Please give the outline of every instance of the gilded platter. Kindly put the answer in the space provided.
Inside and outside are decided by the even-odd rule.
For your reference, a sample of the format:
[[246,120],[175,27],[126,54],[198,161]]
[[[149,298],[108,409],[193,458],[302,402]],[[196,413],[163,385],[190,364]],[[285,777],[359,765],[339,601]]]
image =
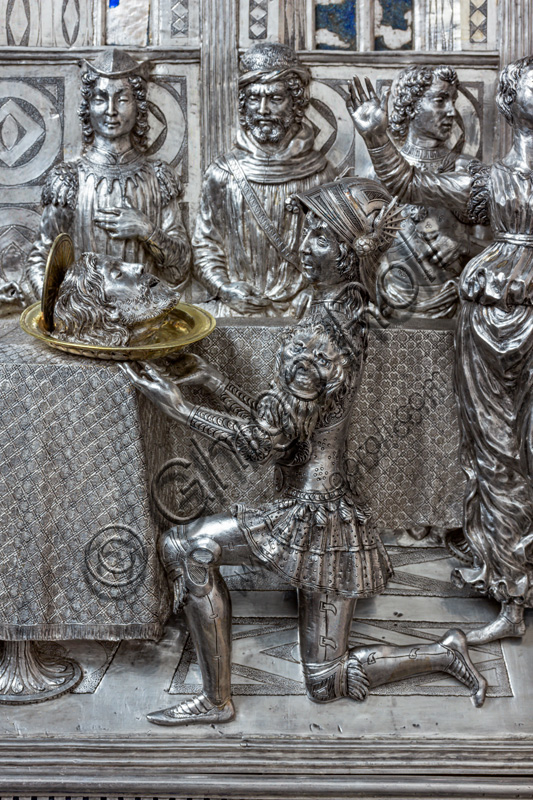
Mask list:
[[214,330],[217,321],[206,311],[193,305],[180,302],[170,313],[168,318],[157,331],[152,334],[148,342],[124,347],[110,347],[88,344],[62,341],[53,337],[44,327],[41,303],[35,303],[23,311],[20,318],[21,328],[27,333],[51,347],[73,355],[108,360],[122,361],[131,360],[149,360],[167,356],[176,351],[205,337]]

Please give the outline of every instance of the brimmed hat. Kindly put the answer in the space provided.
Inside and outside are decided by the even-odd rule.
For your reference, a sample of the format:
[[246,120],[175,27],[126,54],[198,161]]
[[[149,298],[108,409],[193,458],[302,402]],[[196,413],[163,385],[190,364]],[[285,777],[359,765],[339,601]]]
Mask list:
[[148,77],[149,65],[147,62],[137,62],[125,51],[114,48],[106,50],[93,61],[89,62],[84,59],[81,63],[87,67],[90,71],[107,78],[114,78],[125,77],[136,74],[144,78]]

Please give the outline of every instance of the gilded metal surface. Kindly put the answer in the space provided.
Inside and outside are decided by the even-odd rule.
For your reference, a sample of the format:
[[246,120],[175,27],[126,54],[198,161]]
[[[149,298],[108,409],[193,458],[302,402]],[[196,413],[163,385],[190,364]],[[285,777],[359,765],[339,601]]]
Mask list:
[[145,344],[140,343],[126,347],[101,346],[82,343],[60,341],[44,329],[40,303],[35,303],[21,314],[20,325],[26,333],[40,340],[50,347],[75,355],[99,359],[116,361],[152,359],[163,357],[179,350],[186,346],[202,339],[214,330],[216,323],[214,318],[205,310],[189,304],[181,303],[171,312],[168,318],[155,333],[149,333],[149,343]]
[[53,243],[48,256],[43,283],[43,291],[41,299],[42,325],[45,331],[51,333],[54,328],[54,309],[59,289],[68,269],[76,259],[72,240],[68,234],[63,233],[58,235]]

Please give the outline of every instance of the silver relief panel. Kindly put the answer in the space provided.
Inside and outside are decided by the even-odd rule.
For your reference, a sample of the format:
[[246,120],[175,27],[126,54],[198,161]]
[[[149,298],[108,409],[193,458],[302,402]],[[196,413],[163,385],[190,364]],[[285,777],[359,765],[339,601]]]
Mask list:
[[[79,67],[71,60],[65,63],[43,57],[43,61],[22,68],[10,62],[3,64],[0,82],[0,187],[2,194],[0,213],[0,267],[6,259],[11,263],[18,253],[27,254],[30,241],[36,238],[42,186],[51,168],[61,161],[75,158],[81,151],[81,129],[77,113],[79,102]],[[189,162],[189,151],[198,152],[200,141],[198,110],[198,66],[194,64],[172,64],[155,62],[152,79],[149,83],[148,102],[150,131],[149,136],[149,154],[163,159],[175,168],[183,184],[183,219],[193,218],[198,200],[202,169],[197,158]]]
[[[398,528],[416,523],[455,527],[461,520],[463,479],[458,460],[459,439],[451,375],[453,359],[453,332],[449,330],[406,330],[392,328],[386,331],[375,329],[370,333],[369,354],[350,432],[349,450],[349,471],[361,495],[370,506],[373,524],[379,528]],[[161,506],[171,513],[160,521],[163,527],[173,524],[175,515],[185,521],[224,510],[233,502],[241,502],[253,507],[271,497],[275,471],[244,464],[222,446],[211,444],[194,433],[188,433],[184,448],[184,429],[152,410],[154,492],[161,497]],[[246,386],[251,395],[265,389],[285,328],[274,326],[219,326],[212,335],[194,348],[205,359],[220,366],[234,384]],[[195,400],[202,401],[199,392]]]
[[0,10],[0,46],[30,46],[81,47],[93,44],[93,3],[88,0],[38,0],[6,0]]

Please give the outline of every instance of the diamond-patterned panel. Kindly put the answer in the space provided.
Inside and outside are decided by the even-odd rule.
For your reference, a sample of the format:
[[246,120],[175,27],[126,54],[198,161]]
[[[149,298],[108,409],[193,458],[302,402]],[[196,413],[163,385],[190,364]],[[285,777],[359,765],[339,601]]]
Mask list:
[[[361,389],[355,402],[349,444],[349,469],[360,493],[370,505],[374,523],[380,527],[397,528],[415,522],[438,525],[460,524],[464,480],[458,463],[459,437],[452,383],[453,351],[453,332],[448,330],[413,330],[391,328],[371,330],[368,355]],[[253,394],[266,387],[273,369],[275,355],[287,328],[233,327],[223,327],[196,347],[207,360],[219,365],[232,381]],[[229,462],[223,476],[235,490],[225,489],[225,497],[251,504],[272,496],[271,481],[263,470],[240,469],[234,458],[219,448],[218,463]],[[206,441],[199,440],[199,446],[210,446]]]
[[183,36],[187,36],[189,28],[189,0],[178,0],[178,2],[173,2],[171,8],[171,37]]
[[485,43],[487,40],[487,30],[488,0],[470,0],[470,42],[477,44]]
[[5,14],[7,41],[8,45],[13,46],[27,46],[29,41],[31,18],[30,0],[8,0]]
[[62,9],[62,32],[68,46],[73,46],[76,42],[80,28],[80,5],[79,0],[63,0]]
[[[371,331],[367,363],[361,388],[354,405],[349,447],[349,470],[359,492],[371,508],[373,523],[380,528],[402,528],[415,523],[455,527],[460,523],[464,482],[458,461],[459,435],[452,384],[453,334],[451,330],[413,330],[391,328],[384,331],[377,329]],[[153,460],[150,467],[151,475],[168,466],[156,488],[173,514],[193,518],[198,515],[228,510],[233,502],[242,502],[252,507],[273,497],[273,468],[260,468],[240,463],[232,453],[158,414],[150,411]],[[212,335],[194,347],[195,351],[220,368],[236,384],[253,395],[267,387],[273,371],[275,356],[287,327],[218,326]],[[189,391],[189,396],[196,402],[213,405],[213,397]],[[179,456],[183,463],[171,465],[170,461]]]
[[19,346],[2,342],[0,349],[0,396],[2,400],[3,435],[0,440],[0,457],[3,466],[0,478],[0,526],[3,535],[0,545],[0,639],[154,638],[160,635],[167,611],[166,585],[158,562],[148,500],[144,450],[135,397],[125,377],[114,367],[48,352],[25,341]]
[[45,132],[43,125],[28,115],[21,105],[10,97],[0,108],[0,161],[8,167],[13,167],[33,146]]
[[252,40],[258,40],[267,38],[268,15],[268,0],[250,0],[249,11],[249,38]]

